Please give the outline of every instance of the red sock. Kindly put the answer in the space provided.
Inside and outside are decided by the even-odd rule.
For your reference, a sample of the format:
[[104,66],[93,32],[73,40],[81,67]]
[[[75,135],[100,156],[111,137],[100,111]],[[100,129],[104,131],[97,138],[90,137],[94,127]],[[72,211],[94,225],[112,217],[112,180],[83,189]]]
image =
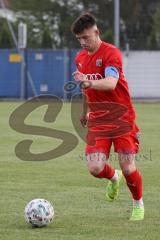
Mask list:
[[97,177],[100,178],[105,178],[110,179],[114,176],[115,172],[115,168],[114,170],[109,164],[106,164],[103,170],[99,173]]
[[142,198],[142,177],[139,171],[136,169],[135,171],[128,176],[125,176],[126,181],[128,188],[129,188],[134,200],[138,200]]

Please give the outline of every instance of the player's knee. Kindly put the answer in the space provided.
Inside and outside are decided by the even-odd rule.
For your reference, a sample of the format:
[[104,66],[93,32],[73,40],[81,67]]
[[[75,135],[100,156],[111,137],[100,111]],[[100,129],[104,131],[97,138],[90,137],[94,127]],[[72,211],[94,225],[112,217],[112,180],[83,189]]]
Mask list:
[[90,174],[94,176],[95,177],[97,177],[101,171],[101,170],[102,169],[97,166],[93,166],[89,168],[89,170]]
[[123,154],[119,154],[119,161],[121,169],[123,173],[124,176],[125,174],[125,176],[129,175],[136,170],[135,161],[135,156],[130,154],[131,155]]
[[129,166],[125,166],[121,167],[122,171],[124,176],[127,176],[134,172],[136,169],[136,167],[134,166],[127,165]]
[[91,175],[94,175],[92,176],[97,177],[102,170],[103,170],[106,163],[106,157],[104,153],[95,153],[87,155],[87,159],[88,169]]

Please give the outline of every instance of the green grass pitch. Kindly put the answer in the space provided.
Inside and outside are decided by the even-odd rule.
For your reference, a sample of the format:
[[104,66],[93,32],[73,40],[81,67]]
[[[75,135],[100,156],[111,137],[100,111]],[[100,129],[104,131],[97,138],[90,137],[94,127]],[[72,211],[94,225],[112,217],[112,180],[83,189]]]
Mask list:
[[[86,162],[81,156],[83,156],[84,143],[81,139],[78,146],[71,152],[56,159],[44,162],[32,162],[19,160],[15,155],[14,150],[16,144],[23,139],[29,138],[35,140],[31,150],[36,153],[47,151],[61,143],[55,139],[25,135],[15,132],[10,128],[8,123],[10,114],[21,103],[1,102],[0,105],[1,112],[0,123],[1,128],[0,133],[1,134],[0,143],[0,239],[5,240],[107,240],[105,239],[114,240],[155,240],[159,239],[160,231],[160,136],[160,104],[135,104],[137,115],[137,121],[142,130],[141,143],[141,152],[137,159],[137,164],[143,175],[145,210],[145,220],[141,222],[129,222],[128,219],[130,215],[132,202],[130,194],[124,182],[121,187],[119,198],[115,203],[107,203],[104,198],[105,194],[105,189],[107,181],[93,178],[87,171]],[[55,209],[55,219],[53,223],[46,228],[38,229],[33,229],[26,224],[24,220],[23,213],[25,205],[34,198],[45,198],[53,204]],[[55,124],[47,123],[44,124],[42,120],[46,108],[41,107],[28,117],[28,123],[43,125],[71,132],[76,134],[70,119],[70,104],[66,103],[58,117]],[[114,166],[117,166],[117,161],[112,158],[110,163]]]

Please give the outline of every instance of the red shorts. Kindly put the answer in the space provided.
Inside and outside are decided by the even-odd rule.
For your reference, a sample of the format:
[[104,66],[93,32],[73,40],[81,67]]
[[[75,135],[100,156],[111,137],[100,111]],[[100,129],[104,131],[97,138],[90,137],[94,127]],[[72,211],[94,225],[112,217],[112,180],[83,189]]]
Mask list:
[[139,149],[139,132],[133,131],[129,133],[119,137],[113,138],[100,139],[96,139],[96,142],[94,146],[88,145],[87,143],[85,151],[87,155],[88,154],[89,154],[97,152],[102,152],[106,154],[107,158],[109,157],[110,151],[113,142],[114,147],[114,151],[118,153],[131,154],[133,154],[138,153]]

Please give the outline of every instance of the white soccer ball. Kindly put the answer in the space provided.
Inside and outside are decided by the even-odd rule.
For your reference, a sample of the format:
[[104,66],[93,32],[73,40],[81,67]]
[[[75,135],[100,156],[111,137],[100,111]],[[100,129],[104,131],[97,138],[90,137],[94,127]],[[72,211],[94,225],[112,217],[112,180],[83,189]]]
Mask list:
[[35,227],[41,227],[46,226],[50,223],[51,223],[54,217],[54,209],[50,202],[44,199],[34,199],[28,203],[25,208],[25,219],[27,223]]

